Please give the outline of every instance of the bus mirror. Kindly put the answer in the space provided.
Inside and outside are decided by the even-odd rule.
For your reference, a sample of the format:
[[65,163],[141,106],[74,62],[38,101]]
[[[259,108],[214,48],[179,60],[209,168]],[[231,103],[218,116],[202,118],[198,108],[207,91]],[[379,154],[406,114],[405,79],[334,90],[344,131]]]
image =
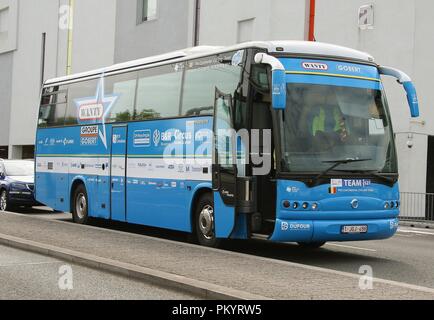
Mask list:
[[274,70],[272,73],[272,104],[273,108],[278,110],[282,110],[286,109],[287,92],[286,89],[286,75],[284,70]]
[[403,85],[405,90],[407,94],[407,98],[409,105],[412,118],[416,118],[420,115],[418,98],[415,86],[414,85],[411,81],[407,82],[404,82]]
[[401,71],[393,68],[387,67],[380,67],[379,69],[380,73],[387,76],[391,76],[396,78],[400,84],[402,84],[406,92],[411,115],[413,118],[417,118],[420,115],[418,98],[416,89],[411,79],[408,75]]
[[286,100],[287,96],[286,85],[286,75],[285,68],[281,62],[276,58],[265,53],[258,53],[255,57],[255,62],[258,64],[266,64],[271,66],[272,70],[272,84],[271,88],[272,100],[272,104],[273,108],[278,110],[282,110],[286,109]]

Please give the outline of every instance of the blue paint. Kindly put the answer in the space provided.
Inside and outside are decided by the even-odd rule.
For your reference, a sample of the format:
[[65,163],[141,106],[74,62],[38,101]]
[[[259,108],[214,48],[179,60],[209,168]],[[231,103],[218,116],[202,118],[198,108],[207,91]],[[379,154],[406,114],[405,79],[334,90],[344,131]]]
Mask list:
[[[277,201],[277,223],[275,231],[272,237],[272,241],[293,242],[332,241],[353,241],[383,239],[389,238],[396,234],[399,209],[385,209],[385,202],[399,201],[399,193],[398,184],[392,187],[376,184],[368,184],[356,187],[352,187],[350,183],[343,183],[343,188],[338,188],[336,194],[330,194],[331,184],[323,185],[311,188],[307,187],[303,182],[294,181],[278,180]],[[341,234],[342,226],[352,226],[355,225],[368,225],[368,234]],[[360,204],[357,209],[351,208],[351,203],[356,198]],[[291,207],[287,208],[283,205],[285,201],[290,201]],[[311,205],[307,210],[301,206],[305,202]],[[317,204],[317,209],[312,208],[313,203]],[[298,204],[297,208],[293,207],[294,202]]]
[[[111,175],[111,216],[112,220],[124,222],[126,221],[126,171],[127,131],[127,127],[114,127],[112,131],[112,152]],[[118,172],[114,176],[113,172]],[[123,171],[123,175],[119,174]]]
[[316,60],[293,58],[284,58],[280,59],[286,70],[286,81],[289,83],[307,83],[311,84],[363,88],[369,89],[382,90],[383,87],[381,83],[379,71],[376,67],[368,65],[334,61],[322,60]]
[[411,115],[414,118],[420,117],[419,104],[416,88],[412,82],[404,82],[403,85],[405,90],[407,94],[407,98],[410,109]]
[[219,192],[214,192],[214,205],[216,214],[215,217],[215,229],[217,238],[229,238],[234,230],[236,217],[235,212],[235,207],[230,207],[225,205],[221,196]]
[[282,110],[286,109],[286,103],[287,97],[286,92],[286,82],[285,71],[283,70],[274,70],[272,73],[272,102],[273,108],[278,110]]

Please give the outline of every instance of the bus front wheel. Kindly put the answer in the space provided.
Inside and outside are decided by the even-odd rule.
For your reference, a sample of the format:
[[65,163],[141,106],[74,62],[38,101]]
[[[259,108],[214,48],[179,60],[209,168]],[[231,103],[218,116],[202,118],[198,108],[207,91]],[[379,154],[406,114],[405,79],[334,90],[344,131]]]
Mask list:
[[73,219],[75,223],[80,224],[86,224],[88,220],[88,197],[87,192],[85,187],[81,183],[75,190],[73,198]]
[[220,241],[216,238],[215,227],[215,218],[214,201],[213,197],[211,193],[207,193],[201,196],[196,206],[195,219],[195,226],[196,236],[199,244],[203,246],[216,248],[220,245]]

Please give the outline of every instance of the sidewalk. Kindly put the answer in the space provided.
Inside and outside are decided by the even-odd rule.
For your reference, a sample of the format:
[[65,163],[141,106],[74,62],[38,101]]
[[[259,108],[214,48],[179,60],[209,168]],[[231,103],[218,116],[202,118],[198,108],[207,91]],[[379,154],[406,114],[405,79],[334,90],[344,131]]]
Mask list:
[[418,228],[427,229],[434,229],[434,221],[417,221],[405,220],[401,220],[400,223],[401,226]]
[[126,264],[161,272],[177,277],[181,277],[202,283],[247,293],[255,297],[262,297],[274,299],[429,299],[434,299],[434,289],[425,289],[384,280],[374,282],[374,290],[359,290],[359,276],[336,271],[236,253],[205,248],[193,245],[92,227],[75,225],[71,223],[61,222],[10,214],[0,213],[0,240],[13,237],[48,246],[54,246],[90,257],[95,256],[106,262],[115,261],[120,265]]

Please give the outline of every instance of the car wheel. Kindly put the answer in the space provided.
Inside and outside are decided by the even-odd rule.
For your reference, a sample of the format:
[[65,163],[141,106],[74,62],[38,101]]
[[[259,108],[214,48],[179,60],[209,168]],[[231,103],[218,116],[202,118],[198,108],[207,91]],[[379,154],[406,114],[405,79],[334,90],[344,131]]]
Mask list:
[[300,247],[304,248],[305,249],[318,249],[322,247],[327,243],[325,242],[313,242],[311,243],[298,243]]
[[7,211],[12,209],[8,198],[8,194],[6,190],[2,190],[0,194],[0,211],[3,212]]
[[211,193],[207,193],[200,198],[198,202],[196,207],[195,218],[195,224],[196,236],[198,241],[200,245],[208,247],[212,247],[217,248],[220,244],[220,240],[216,238],[215,227],[215,219],[214,202],[213,197]]
[[88,197],[86,189],[83,185],[79,185],[75,190],[72,203],[73,209],[73,219],[75,223],[80,224],[86,224],[88,220]]

